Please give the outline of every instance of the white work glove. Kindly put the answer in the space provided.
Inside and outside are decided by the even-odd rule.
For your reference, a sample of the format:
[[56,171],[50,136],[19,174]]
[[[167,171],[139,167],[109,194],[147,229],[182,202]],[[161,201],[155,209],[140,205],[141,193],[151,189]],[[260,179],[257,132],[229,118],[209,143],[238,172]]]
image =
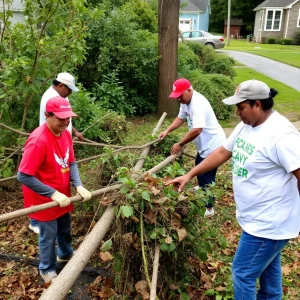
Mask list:
[[92,192],[90,192],[82,186],[79,186],[76,188],[79,195],[83,198],[83,202],[86,201],[90,200],[92,196],[91,193]]
[[58,203],[60,207],[64,207],[69,205],[70,203],[70,199],[65,195],[57,191],[55,191],[53,195],[51,197],[52,200],[57,202]]

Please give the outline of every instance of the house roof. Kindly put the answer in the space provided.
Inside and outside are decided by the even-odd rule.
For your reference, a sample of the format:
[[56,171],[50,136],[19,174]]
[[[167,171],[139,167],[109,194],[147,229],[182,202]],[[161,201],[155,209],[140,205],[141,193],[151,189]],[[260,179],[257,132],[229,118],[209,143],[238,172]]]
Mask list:
[[298,2],[300,0],[267,0],[263,2],[254,9],[254,11],[263,9],[268,8],[276,7],[281,8],[286,8],[288,6]]
[[182,11],[190,11],[188,12],[195,11],[201,11],[206,12],[210,3],[210,1],[208,0],[180,0],[180,4],[187,3],[187,4],[183,9]]
[[[243,24],[243,19],[233,18],[231,19],[230,20],[230,25],[237,26],[242,26]],[[224,25],[227,25],[227,19],[224,20]]]

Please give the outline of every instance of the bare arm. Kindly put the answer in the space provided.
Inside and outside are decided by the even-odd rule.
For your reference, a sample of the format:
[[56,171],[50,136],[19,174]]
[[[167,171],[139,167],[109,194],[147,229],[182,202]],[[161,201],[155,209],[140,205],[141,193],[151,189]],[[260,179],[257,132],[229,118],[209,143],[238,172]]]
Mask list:
[[83,141],[84,137],[83,137],[82,133],[81,133],[75,129],[76,128],[72,126],[72,136],[76,137],[80,140]]
[[194,140],[202,131],[202,128],[194,128],[186,134],[181,140],[180,142],[173,145],[171,150],[171,154],[175,154],[180,151],[181,151],[182,146],[183,146]]
[[180,117],[176,117],[170,126],[164,131],[159,134],[159,138],[164,139],[168,134],[169,133],[175,130],[181,126],[183,123],[184,125],[185,120],[183,119],[178,118]]
[[300,194],[300,168],[296,170],[295,170],[292,172],[297,179],[298,189]]
[[215,150],[203,160],[200,164],[193,168],[186,174],[185,175],[166,182],[166,185],[174,184],[178,189],[179,192],[183,191],[183,190],[185,186],[191,179],[197,175],[199,175],[209,171],[216,168],[228,160],[232,156],[232,152],[231,152],[227,150],[222,146]]

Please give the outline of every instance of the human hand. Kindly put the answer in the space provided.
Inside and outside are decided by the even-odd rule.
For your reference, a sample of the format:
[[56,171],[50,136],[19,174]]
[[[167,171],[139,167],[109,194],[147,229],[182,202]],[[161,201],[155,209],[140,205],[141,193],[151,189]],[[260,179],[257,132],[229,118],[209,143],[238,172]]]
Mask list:
[[178,192],[182,192],[183,191],[185,186],[191,179],[187,174],[184,175],[171,180],[169,180],[166,182],[165,183],[166,186],[173,184],[176,189]]
[[55,191],[53,195],[51,197],[52,200],[58,203],[60,207],[64,207],[69,205],[70,203],[70,199],[65,195],[57,191]]
[[79,186],[76,188],[79,195],[83,198],[83,202],[90,200],[92,196],[91,193],[92,192],[90,192],[82,186]]
[[168,135],[168,131],[166,130],[162,132],[161,132],[158,137],[158,138],[163,139]]
[[78,138],[79,140],[83,141],[84,139],[83,134],[81,132],[77,131],[74,133],[74,136]]
[[180,143],[176,143],[172,146],[171,151],[171,153],[172,155],[177,153],[182,150],[182,146],[180,146]]

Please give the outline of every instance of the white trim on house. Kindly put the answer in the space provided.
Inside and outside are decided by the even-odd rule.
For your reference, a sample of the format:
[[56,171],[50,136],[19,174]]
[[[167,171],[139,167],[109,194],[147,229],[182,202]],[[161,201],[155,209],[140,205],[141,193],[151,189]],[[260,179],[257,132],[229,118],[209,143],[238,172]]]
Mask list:
[[300,7],[299,9],[297,23],[297,27],[300,27]]
[[[281,30],[282,18],[283,13],[283,9],[273,8],[268,8],[267,10],[266,8],[266,13],[265,22],[264,31],[279,31]],[[279,28],[278,29],[274,29],[274,24],[276,12],[277,12],[280,11],[280,12]],[[272,11],[273,12],[271,28],[269,29],[267,29],[268,13],[270,11]]]
[[295,0],[294,2],[289,5],[283,8],[293,8],[291,7],[299,1],[300,0]]
[[291,8],[289,8],[288,11],[287,19],[286,26],[285,34],[284,38],[287,38],[287,33],[289,25],[289,20]]

